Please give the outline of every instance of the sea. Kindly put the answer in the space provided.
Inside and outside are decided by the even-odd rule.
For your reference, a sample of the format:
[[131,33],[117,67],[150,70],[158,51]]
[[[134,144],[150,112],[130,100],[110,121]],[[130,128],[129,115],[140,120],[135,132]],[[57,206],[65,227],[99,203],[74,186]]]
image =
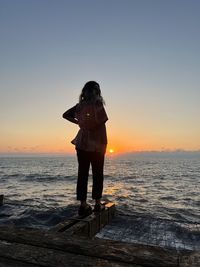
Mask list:
[[[148,152],[150,153],[134,153],[118,156],[110,155],[105,157],[104,178],[104,188],[102,200],[114,202],[118,215],[118,224],[120,224],[120,217],[128,216],[128,218],[148,218],[148,222],[152,225],[155,220],[161,220],[175,226],[172,231],[180,231],[177,227],[177,223],[184,225],[189,225],[186,229],[190,235],[190,230],[196,236],[188,235],[195,239],[196,245],[200,247],[200,153],[179,152],[181,153]],[[0,207],[0,224],[10,224],[18,226],[49,229],[68,217],[76,215],[79,204],[76,199],[76,187],[78,166],[76,156],[71,155],[47,156],[42,155],[34,156],[0,156],[0,195],[4,194],[4,205]],[[92,174],[90,169],[88,188],[88,203],[93,204],[91,196],[92,184]]]

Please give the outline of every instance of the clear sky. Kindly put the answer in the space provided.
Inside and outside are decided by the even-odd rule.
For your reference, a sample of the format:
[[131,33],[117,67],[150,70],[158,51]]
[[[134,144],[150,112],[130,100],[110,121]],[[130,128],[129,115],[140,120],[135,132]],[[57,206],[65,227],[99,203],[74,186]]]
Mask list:
[[70,142],[78,130],[77,126],[62,119],[62,113],[76,103],[83,85],[90,80],[95,80],[100,83],[102,92],[106,102],[106,108],[109,118],[107,125],[109,143],[107,148],[112,148],[117,152],[126,152],[142,150],[174,150],[178,149],[193,150],[200,150],[200,37],[200,1],[196,0],[97,0],[16,0],[0,0],[0,118],[1,122],[0,135],[0,152],[70,152],[75,150]]

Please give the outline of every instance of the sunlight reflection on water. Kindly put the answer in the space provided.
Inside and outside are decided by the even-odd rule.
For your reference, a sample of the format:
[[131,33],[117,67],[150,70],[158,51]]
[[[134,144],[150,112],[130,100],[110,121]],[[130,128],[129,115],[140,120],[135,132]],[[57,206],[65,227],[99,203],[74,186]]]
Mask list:
[[[180,217],[187,220],[200,221],[200,215],[199,206],[200,200],[199,196],[200,180],[199,158],[190,158],[168,157],[164,158],[146,157],[138,157],[136,156],[131,159],[119,158],[107,158],[105,162],[104,198],[113,201],[117,204],[119,210],[130,213],[141,213],[154,214],[155,216],[175,219]],[[43,203],[46,207],[65,206],[76,203],[76,195],[77,163],[75,157],[46,157],[42,158],[0,158],[0,178],[1,194],[5,194],[8,199],[22,201],[29,203]],[[88,199],[91,200],[92,177],[90,170]]]

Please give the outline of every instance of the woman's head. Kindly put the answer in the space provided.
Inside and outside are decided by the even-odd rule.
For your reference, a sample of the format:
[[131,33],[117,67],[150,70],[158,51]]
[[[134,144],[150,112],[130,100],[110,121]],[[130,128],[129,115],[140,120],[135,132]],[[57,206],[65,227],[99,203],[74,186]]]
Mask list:
[[100,87],[98,83],[94,81],[90,81],[86,83],[83,88],[81,94],[79,98],[79,102],[81,102],[85,101],[90,103],[94,103],[99,102],[104,103],[104,101],[101,95],[101,92]]

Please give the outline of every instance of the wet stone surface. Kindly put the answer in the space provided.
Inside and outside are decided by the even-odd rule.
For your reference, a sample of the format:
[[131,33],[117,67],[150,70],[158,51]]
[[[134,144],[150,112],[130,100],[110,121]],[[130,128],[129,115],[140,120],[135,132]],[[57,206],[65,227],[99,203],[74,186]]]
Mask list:
[[180,250],[184,249],[191,250],[200,250],[200,223],[193,223],[173,221],[156,218],[132,216],[117,215],[110,224],[105,226],[96,236],[98,238],[115,240],[124,242],[141,244],[150,245],[154,245],[162,247],[173,248]]

